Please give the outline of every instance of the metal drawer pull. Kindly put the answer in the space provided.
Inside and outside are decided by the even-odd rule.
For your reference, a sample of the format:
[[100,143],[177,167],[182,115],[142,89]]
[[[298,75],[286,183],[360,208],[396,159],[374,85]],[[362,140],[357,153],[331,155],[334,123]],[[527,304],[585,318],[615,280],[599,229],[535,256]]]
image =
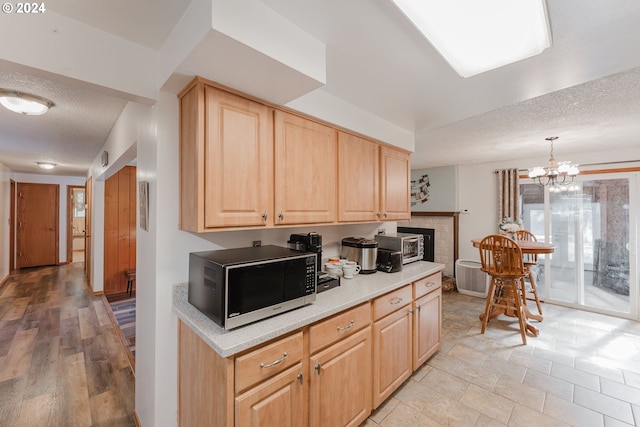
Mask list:
[[266,368],[271,367],[275,365],[279,364],[286,360],[287,356],[288,356],[286,352],[284,352],[282,358],[277,359],[271,363],[269,364],[261,363],[260,366],[262,368]]
[[302,386],[303,383],[303,374],[301,373],[299,373],[297,377],[297,378]]
[[390,299],[390,304],[395,304],[393,305],[401,303],[404,300],[401,298],[397,297],[395,298],[391,300]]
[[352,328],[354,326],[354,322],[352,319],[349,324],[345,326],[338,326],[337,329],[339,331],[346,330]]
[[436,283],[434,282],[429,282],[425,283],[426,288],[427,287],[431,287],[436,285]]

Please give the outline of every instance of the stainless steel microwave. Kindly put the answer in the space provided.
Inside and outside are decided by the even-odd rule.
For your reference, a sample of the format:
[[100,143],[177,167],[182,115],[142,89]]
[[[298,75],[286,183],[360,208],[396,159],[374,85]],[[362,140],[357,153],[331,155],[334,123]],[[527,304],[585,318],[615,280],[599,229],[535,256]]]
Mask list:
[[400,251],[402,254],[402,264],[405,264],[423,259],[424,253],[424,236],[420,234],[397,233],[395,236],[389,235],[376,235],[374,239],[378,241],[379,248]]
[[316,270],[316,254],[299,251],[272,245],[190,253],[189,262],[189,275],[188,302],[198,309],[216,323],[225,329],[231,329],[273,316],[311,303],[316,300],[317,277]]

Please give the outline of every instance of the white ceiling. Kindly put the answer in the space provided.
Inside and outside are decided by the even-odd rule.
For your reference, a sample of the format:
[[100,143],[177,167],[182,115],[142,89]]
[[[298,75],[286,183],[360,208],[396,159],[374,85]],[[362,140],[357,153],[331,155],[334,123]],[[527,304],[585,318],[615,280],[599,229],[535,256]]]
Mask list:
[[[561,136],[554,147],[559,158],[566,152],[602,150],[604,140],[608,149],[637,147],[640,134],[640,3],[636,0],[567,0],[547,2],[552,30],[552,47],[538,56],[466,79],[460,78],[388,0],[261,0],[268,6],[326,45],[327,68],[326,85],[319,89],[416,134],[416,151],[412,158],[413,167],[424,167],[544,156],[549,153],[544,137]],[[0,161],[16,172],[33,172],[34,161],[47,160],[63,165],[55,173],[66,175],[84,175],[126,102],[71,81],[51,81],[24,69],[12,69],[0,59],[0,87],[25,90],[53,99],[57,105],[43,117],[24,117],[0,110]],[[87,2],[83,0],[60,0],[46,5],[48,9],[152,49],[160,47],[187,6],[188,0],[159,2],[155,0]],[[257,0],[246,0],[248,7]]]

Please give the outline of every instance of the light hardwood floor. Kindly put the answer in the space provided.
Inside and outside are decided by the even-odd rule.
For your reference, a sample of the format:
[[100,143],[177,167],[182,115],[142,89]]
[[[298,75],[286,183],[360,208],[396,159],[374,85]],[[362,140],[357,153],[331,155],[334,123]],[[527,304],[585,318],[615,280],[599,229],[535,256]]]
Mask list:
[[545,318],[541,323],[533,322],[540,330],[539,337],[527,337],[528,346],[522,345],[517,319],[503,316],[491,320],[484,335],[480,334],[479,314],[483,312],[485,300],[451,292],[443,294],[443,344],[441,349],[363,423],[360,427],[421,426],[427,427],[444,426],[478,427],[489,426],[534,427],[553,426],[594,426],[615,427],[640,425],[640,322],[627,320],[546,304],[542,306]]
[[0,426],[134,426],[134,377],[126,352],[118,338],[102,297],[93,295],[86,282],[82,263],[74,263],[62,266],[26,269],[10,277],[0,291]]

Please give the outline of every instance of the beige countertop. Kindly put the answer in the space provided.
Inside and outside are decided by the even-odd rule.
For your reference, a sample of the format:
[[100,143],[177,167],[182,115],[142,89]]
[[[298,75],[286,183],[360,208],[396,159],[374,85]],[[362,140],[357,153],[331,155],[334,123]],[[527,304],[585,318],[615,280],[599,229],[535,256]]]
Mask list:
[[222,357],[228,357],[272,339],[313,323],[372,299],[426,276],[442,271],[445,267],[443,264],[421,261],[403,265],[403,270],[395,273],[378,272],[366,275],[360,274],[351,279],[341,279],[341,286],[319,293],[314,303],[258,322],[227,331],[216,324],[188,302],[188,283],[174,284],[173,295],[173,310],[175,314]]

